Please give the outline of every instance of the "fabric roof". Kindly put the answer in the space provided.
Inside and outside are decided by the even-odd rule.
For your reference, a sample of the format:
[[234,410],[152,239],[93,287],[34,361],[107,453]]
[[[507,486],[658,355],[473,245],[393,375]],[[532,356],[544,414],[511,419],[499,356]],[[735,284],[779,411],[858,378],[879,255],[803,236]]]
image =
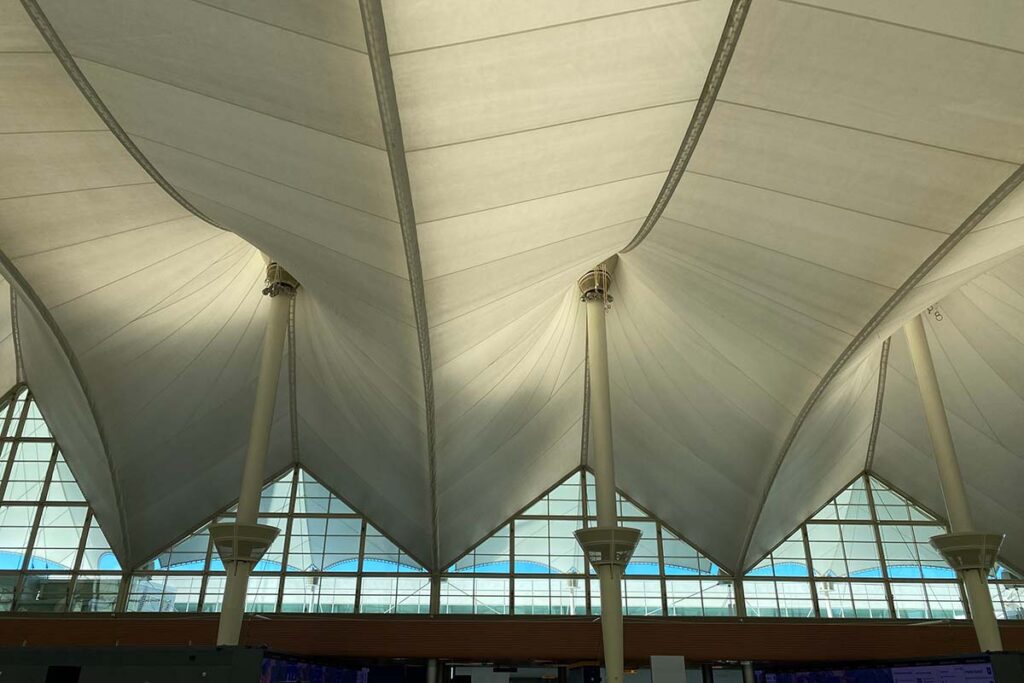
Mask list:
[[[875,426],[882,340],[936,300],[952,319],[986,285],[998,302],[983,308],[998,329],[1013,329],[1020,309],[985,277],[1013,282],[1019,261],[1007,259],[1024,245],[1024,90],[1024,14],[1011,0],[994,1],[964,17],[956,2],[866,3],[855,13],[830,0],[562,2],[316,2],[24,0],[47,40],[15,0],[0,0],[0,92],[17,94],[0,101],[0,265],[15,290],[24,373],[123,564],[133,566],[235,497],[261,334],[263,253],[281,262],[299,281],[267,475],[295,460],[308,467],[430,568],[444,566],[580,463],[585,411],[585,324],[574,282],[584,271],[618,253],[608,325],[619,487],[732,571],[749,566],[863,468],[869,451],[881,476],[938,508],[924,491],[927,443],[908,440],[918,460],[894,456],[886,435],[919,410],[912,399],[884,401],[881,425]],[[980,522],[1012,527],[1024,512],[990,467],[1019,463],[1023,445],[995,430],[1001,450],[981,472],[965,466]],[[1019,374],[1024,351],[1006,344],[977,353],[964,345],[947,362],[982,383],[987,362]],[[974,427],[1004,414],[1012,403],[990,400]],[[13,377],[13,361],[4,360],[0,380]],[[1024,542],[1007,545],[1024,565]],[[897,336],[888,364],[901,361]]]

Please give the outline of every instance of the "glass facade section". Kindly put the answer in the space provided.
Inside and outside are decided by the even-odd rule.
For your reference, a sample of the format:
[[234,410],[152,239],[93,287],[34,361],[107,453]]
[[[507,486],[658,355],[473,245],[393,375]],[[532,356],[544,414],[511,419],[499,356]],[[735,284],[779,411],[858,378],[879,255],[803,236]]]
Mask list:
[[[929,543],[930,537],[947,532],[942,521],[874,477],[860,476],[749,571],[743,581],[745,605],[749,616],[813,616],[842,618],[966,619],[962,588],[955,573]],[[1022,619],[1020,588],[1024,585],[1019,576],[999,565],[989,579],[998,618]]]
[[[449,567],[442,578],[440,597],[442,613],[592,616],[600,613],[599,585],[574,536],[575,530],[596,524],[595,488],[591,474],[578,470]],[[624,574],[623,593],[624,614],[634,616],[727,616],[737,614],[732,581],[715,563],[620,493],[617,500],[622,525],[641,529],[642,537]]]
[[0,611],[35,612],[109,612],[115,608],[122,580],[122,571],[91,509],[87,503],[29,391],[24,387],[16,387],[0,411],[0,577]]
[[885,585],[881,582],[827,581],[815,581],[815,589],[817,594],[821,616],[825,618],[890,618],[891,614]]
[[782,581],[763,580],[765,581],[743,581],[744,598],[747,616],[756,617],[816,617],[811,582],[798,580]]
[[[259,523],[277,526],[280,534],[253,570],[248,587],[246,610],[251,612],[422,613],[429,611],[430,593],[429,577],[421,566],[302,468],[295,466],[265,486],[261,494]],[[134,571],[125,609],[135,612],[219,612],[225,583],[224,568],[211,543],[205,525]],[[234,506],[215,518],[216,522],[231,522],[234,517]]]
[[[245,605],[249,612],[404,614],[429,614],[433,583],[440,614],[599,616],[601,587],[574,538],[575,530],[596,524],[593,477],[583,469],[574,473],[447,568],[434,578],[413,558],[301,467],[292,467],[266,486],[261,495],[259,521],[279,527],[280,535],[253,572]],[[963,593],[957,577],[930,545],[929,538],[946,531],[943,521],[874,477],[860,476],[737,581],[671,529],[621,494],[617,500],[622,525],[640,528],[643,535],[622,579],[623,611],[626,616],[725,617],[744,613],[750,617],[966,619]],[[0,409],[0,612],[215,612],[220,609],[225,581],[223,568],[204,525],[131,572],[121,567],[29,391],[24,386],[15,388]],[[989,587],[999,619],[1024,619],[1024,575],[998,564],[989,575]],[[210,520],[231,522],[235,514],[232,506]]]
[[477,577],[471,576],[443,576],[440,581],[440,614],[467,614],[500,615],[509,614],[511,579],[498,576],[482,576]]

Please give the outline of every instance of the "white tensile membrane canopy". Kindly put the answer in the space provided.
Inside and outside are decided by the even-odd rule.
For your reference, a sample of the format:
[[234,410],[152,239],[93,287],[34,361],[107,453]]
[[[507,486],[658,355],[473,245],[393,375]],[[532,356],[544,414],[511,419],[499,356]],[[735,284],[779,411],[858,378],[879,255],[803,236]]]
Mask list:
[[934,509],[942,509],[914,378],[900,333],[890,343],[879,419],[875,421],[883,342],[913,315],[938,302],[929,330],[978,527],[1008,533],[1005,560],[1024,565],[1024,506],[1012,485],[1024,460],[1024,256],[1024,191],[1017,188],[1024,155],[1024,12],[1011,0],[965,9],[952,0],[860,3],[856,14],[833,0],[736,2],[412,0],[279,3],[266,1],[0,0],[0,94],[0,149],[0,268],[15,294],[16,335],[0,329],[0,380],[14,384],[15,357],[123,565],[136,566],[237,497],[265,316],[265,253],[298,278],[266,475],[299,461],[430,569],[441,569],[581,463],[585,409],[585,320],[575,280],[618,252],[608,324],[617,477],[620,488],[731,571],[746,569],[866,466]]

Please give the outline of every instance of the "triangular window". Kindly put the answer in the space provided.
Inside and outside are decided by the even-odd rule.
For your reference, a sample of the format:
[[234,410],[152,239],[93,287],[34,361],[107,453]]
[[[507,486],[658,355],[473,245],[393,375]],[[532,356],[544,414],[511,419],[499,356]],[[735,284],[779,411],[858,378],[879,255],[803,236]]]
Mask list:
[[121,583],[121,569],[96,519],[27,387],[21,386],[14,389],[0,411],[0,569],[0,610],[25,612],[112,611],[115,607]]
[[[249,584],[246,611],[401,613],[424,613],[429,611],[430,585],[424,568],[303,468],[294,466],[265,486],[260,499],[260,523],[275,525],[281,530],[276,540],[254,569]],[[126,609],[139,612],[175,611],[219,611],[225,581],[224,568],[211,544],[206,524],[158,555],[134,572]],[[232,521],[235,509],[234,505],[213,520],[220,522]]]
[[[576,471],[446,569],[441,586],[441,613],[586,615],[600,613],[599,585],[592,567],[588,566],[573,533],[581,527],[597,523],[593,476],[587,471]],[[624,614],[631,615],[725,615],[736,614],[731,581],[714,562],[621,493],[617,496],[621,524],[641,529],[643,536],[626,570],[623,585]]]
[[[861,475],[746,573],[743,584],[747,616],[831,617],[937,619],[961,619],[967,616],[957,575],[928,542],[931,537],[946,532],[945,522],[901,493],[873,476]],[[991,588],[1001,618],[1020,618],[1019,577],[1000,565],[993,573]]]

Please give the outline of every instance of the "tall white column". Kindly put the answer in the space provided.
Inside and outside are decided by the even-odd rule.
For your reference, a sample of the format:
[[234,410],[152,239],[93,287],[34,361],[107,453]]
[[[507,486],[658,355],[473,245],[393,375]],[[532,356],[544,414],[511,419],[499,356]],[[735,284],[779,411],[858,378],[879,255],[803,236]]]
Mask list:
[[[612,441],[610,393],[608,372],[606,329],[605,320],[606,304],[604,298],[596,295],[587,300],[588,355],[590,378],[590,416],[592,431],[591,463],[594,473],[596,491],[597,527],[616,527],[618,522]],[[621,683],[624,675],[621,587],[621,568],[610,564],[597,566],[600,588],[601,615],[606,683]]]
[[587,353],[590,381],[590,421],[592,432],[590,460],[594,473],[596,491],[597,527],[577,531],[577,538],[598,573],[600,588],[601,616],[606,683],[623,683],[623,635],[621,585],[622,573],[640,535],[639,530],[620,527],[618,521],[612,440],[611,413],[605,318],[606,307],[611,298],[608,293],[612,278],[605,270],[598,269],[590,272],[581,279],[579,284],[587,310],[587,326],[588,334]]
[[[283,350],[288,328],[290,301],[295,288],[293,280],[273,262],[268,268],[268,287],[263,291],[270,299],[247,449],[235,522],[233,526],[236,530],[257,527],[260,498],[283,356]],[[217,645],[238,645],[249,576],[256,560],[229,560],[224,562],[227,575],[219,623]]]
[[[922,316],[916,316],[905,324],[904,329],[916,375],[939,476],[941,489],[951,529],[954,535],[971,535],[976,531],[968,502],[967,496],[935,370]],[[1002,651],[1002,643],[987,583],[987,569],[969,568],[960,571],[964,584],[979,645],[983,651]]]

